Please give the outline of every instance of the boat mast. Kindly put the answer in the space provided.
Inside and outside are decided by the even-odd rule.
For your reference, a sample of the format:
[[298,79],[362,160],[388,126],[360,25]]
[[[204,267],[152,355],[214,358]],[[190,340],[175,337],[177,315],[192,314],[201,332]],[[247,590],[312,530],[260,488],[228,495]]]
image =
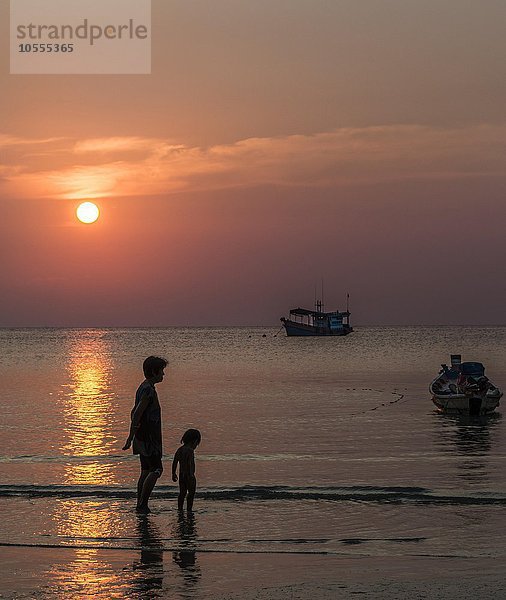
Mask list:
[[317,299],[317,285],[315,282],[315,312],[319,312],[319,313],[323,312],[323,279],[322,282],[322,294],[321,299]]

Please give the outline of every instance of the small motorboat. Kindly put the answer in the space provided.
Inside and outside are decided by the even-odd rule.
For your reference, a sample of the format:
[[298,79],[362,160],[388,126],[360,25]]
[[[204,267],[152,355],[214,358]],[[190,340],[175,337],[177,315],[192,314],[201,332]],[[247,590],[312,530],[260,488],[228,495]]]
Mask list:
[[481,362],[461,362],[461,355],[451,355],[451,367],[443,364],[438,376],[430,384],[429,389],[432,394],[432,400],[440,412],[476,416],[490,414],[499,406],[502,393],[485,375],[485,368]]

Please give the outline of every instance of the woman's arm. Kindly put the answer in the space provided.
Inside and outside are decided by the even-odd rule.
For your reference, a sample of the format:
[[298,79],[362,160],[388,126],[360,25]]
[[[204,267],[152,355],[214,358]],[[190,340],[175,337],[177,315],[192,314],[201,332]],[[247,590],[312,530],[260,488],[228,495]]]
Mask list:
[[136,407],[131,419],[131,424],[129,434],[124,446],[122,449],[125,450],[129,449],[134,436],[136,432],[140,425],[141,418],[151,399],[149,394],[144,394]]

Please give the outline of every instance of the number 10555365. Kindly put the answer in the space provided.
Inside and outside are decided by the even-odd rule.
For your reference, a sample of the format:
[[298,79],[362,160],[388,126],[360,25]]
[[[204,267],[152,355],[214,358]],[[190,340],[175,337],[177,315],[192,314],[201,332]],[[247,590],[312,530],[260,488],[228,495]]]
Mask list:
[[70,43],[21,43],[18,47],[18,51],[22,53],[26,52],[35,53],[70,53],[74,51],[74,44]]

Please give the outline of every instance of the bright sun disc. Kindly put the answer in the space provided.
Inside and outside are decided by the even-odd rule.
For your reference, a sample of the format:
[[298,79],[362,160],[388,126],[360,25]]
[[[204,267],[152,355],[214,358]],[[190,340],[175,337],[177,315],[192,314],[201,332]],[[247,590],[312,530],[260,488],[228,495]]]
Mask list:
[[81,222],[86,223],[93,223],[98,219],[99,215],[99,209],[94,203],[90,202],[84,202],[77,207],[76,213],[77,217]]

